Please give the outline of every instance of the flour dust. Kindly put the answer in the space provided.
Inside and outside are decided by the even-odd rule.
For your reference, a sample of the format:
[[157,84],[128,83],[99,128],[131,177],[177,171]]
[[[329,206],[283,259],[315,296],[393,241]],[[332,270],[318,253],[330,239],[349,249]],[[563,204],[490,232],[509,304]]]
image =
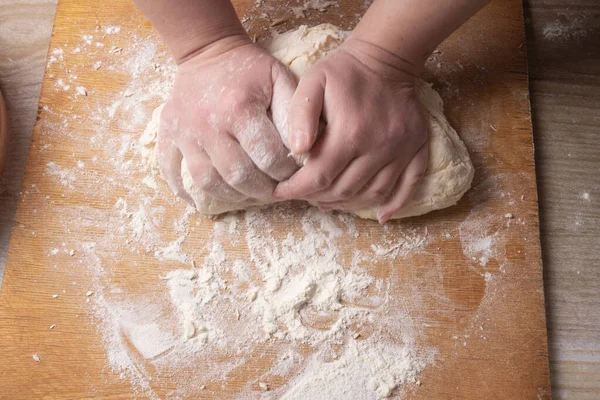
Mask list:
[[[130,383],[136,395],[152,398],[188,398],[204,392],[208,398],[269,399],[377,399],[401,395],[415,387],[425,369],[436,363],[438,350],[430,345],[419,308],[427,299],[418,286],[439,281],[443,262],[429,264],[422,276],[411,275],[417,256],[425,255],[442,240],[457,241],[475,269],[493,284],[499,272],[489,266],[504,257],[503,225],[499,228],[493,216],[474,213],[457,228],[442,223],[436,228],[417,223],[395,223],[384,227],[341,214],[325,214],[307,206],[285,205],[229,215],[215,220],[201,217],[180,201],[173,200],[165,183],[144,170],[137,139],[150,117],[150,110],[167,99],[176,67],[155,34],[140,35],[117,25],[100,26],[73,38],[72,42],[50,52],[48,77],[63,100],[74,106],[59,110],[47,105],[40,112],[40,139],[31,146],[45,158],[56,143],[83,151],[45,162],[44,173],[58,190],[44,197],[53,211],[61,214],[61,228],[72,240],[47,242],[47,255],[57,260],[54,267],[72,280],[74,288],[82,291],[82,308],[89,310],[104,346],[107,375],[116,375]],[[285,7],[301,7],[306,14],[339,8],[334,2],[289,2]],[[79,77],[92,72],[104,77],[110,90],[100,91]],[[119,34],[130,36],[128,48],[120,47]],[[252,17],[243,22],[251,29],[255,21]],[[435,299],[451,310],[448,299]],[[65,201],[73,197],[86,200],[82,203]]]

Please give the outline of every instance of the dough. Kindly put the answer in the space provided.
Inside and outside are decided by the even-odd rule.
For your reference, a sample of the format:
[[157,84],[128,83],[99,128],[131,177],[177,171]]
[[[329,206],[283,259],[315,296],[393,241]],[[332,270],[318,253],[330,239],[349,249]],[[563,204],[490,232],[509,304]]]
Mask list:
[[[413,198],[409,204],[392,217],[399,218],[421,215],[431,211],[454,205],[471,186],[474,170],[467,149],[443,114],[443,103],[438,93],[425,82],[418,80],[416,90],[418,97],[423,104],[427,114],[429,134],[429,162],[427,171]],[[300,77],[310,66],[343,43],[349,33],[327,23],[310,28],[303,26],[296,30],[282,34],[264,44],[265,48],[291,69],[296,76]],[[226,212],[264,204],[256,201],[247,201],[240,203],[229,203],[214,199],[207,195],[194,184],[184,159],[182,165],[182,176],[185,188],[193,198],[199,211],[206,214],[220,214]],[[158,132],[160,117],[163,105],[153,111],[152,119],[140,139],[143,156],[156,168],[157,162],[154,149]],[[361,218],[377,219],[377,208],[372,208],[353,212]],[[281,116],[273,116],[275,125],[283,132]],[[297,160],[300,166],[302,160]]]

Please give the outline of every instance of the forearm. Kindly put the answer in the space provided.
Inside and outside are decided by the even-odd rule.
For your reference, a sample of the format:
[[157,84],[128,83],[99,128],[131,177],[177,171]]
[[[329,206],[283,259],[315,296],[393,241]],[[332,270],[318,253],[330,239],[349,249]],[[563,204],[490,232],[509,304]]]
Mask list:
[[488,0],[375,0],[363,18],[354,31],[351,37],[373,44],[394,55],[414,66],[413,73],[418,71],[424,64],[427,58],[440,43],[490,1]]
[[234,10],[230,0],[132,0],[145,15],[159,32],[179,64],[194,55],[204,51],[210,50],[212,44],[220,41],[225,47],[238,45],[242,41],[250,41]]

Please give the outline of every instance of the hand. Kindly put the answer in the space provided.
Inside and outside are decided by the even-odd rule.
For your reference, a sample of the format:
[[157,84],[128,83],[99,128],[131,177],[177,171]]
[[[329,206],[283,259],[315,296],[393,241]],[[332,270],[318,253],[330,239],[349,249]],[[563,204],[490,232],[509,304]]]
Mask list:
[[[414,75],[406,72],[405,61],[378,47],[357,39],[350,38],[338,49],[316,64],[301,78],[293,98],[288,119],[290,145],[293,153],[301,155],[310,151],[306,164],[288,180],[279,184],[274,194],[279,199],[304,199],[318,202],[323,210],[339,209],[356,210],[379,205],[378,218],[382,224],[409,201],[426,170],[428,158],[428,131],[421,107],[414,90]],[[318,136],[320,117],[326,124],[323,134]]]
[[192,198],[184,189],[181,176],[181,160],[185,160],[195,184],[208,195],[219,200],[238,202],[248,198],[269,199],[278,181],[289,178],[297,168],[268,114],[286,115],[296,84],[293,75],[274,58],[244,36],[227,38],[225,43],[215,43],[207,50],[183,62],[178,68],[172,93],[162,113],[157,150],[160,170],[172,190],[192,205]]

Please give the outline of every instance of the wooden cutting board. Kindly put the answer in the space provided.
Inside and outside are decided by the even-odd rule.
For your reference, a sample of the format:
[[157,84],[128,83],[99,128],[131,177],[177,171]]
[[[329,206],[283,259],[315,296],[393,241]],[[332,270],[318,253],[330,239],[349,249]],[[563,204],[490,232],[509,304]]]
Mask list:
[[[155,106],[164,100],[174,68],[156,33],[128,0],[84,1],[59,3],[38,113],[0,297],[0,399],[63,398],[235,398],[241,391],[253,398],[273,398],[284,391],[291,376],[263,378],[280,350],[295,345],[277,340],[265,343],[235,369],[193,385],[202,372],[222,364],[191,354],[195,367],[165,367],[141,348],[153,338],[122,335],[126,325],[150,313],[157,318],[174,310],[155,309],[167,295],[162,275],[171,270],[203,266],[218,223],[227,222],[241,238],[250,229],[242,212],[225,219],[212,220],[188,213],[184,205],[173,200],[164,183],[143,168],[135,142]],[[435,399],[550,398],[547,344],[535,177],[522,6],[519,0],[496,0],[453,35],[432,55],[425,78],[433,83],[445,101],[446,114],[469,148],[476,170],[473,188],[455,207],[381,227],[375,222],[332,216],[349,228],[339,238],[342,264],[357,251],[373,256],[364,269],[385,284],[386,319],[397,319],[401,330],[409,326],[417,349],[430,349],[435,358],[418,374],[419,385],[412,381],[400,387],[393,396]],[[239,1],[234,4],[252,36],[262,39],[275,30],[283,32],[304,23],[312,25],[327,21],[351,30],[366,7],[363,1],[341,1],[320,11],[310,9],[298,20],[290,9],[300,1]],[[299,230],[308,208],[283,206],[261,213],[272,229],[263,233],[279,239]],[[248,258],[248,244],[232,239],[223,243],[227,257]],[[370,330],[376,331],[383,317],[375,306]],[[270,392],[262,392],[257,382],[268,379]],[[223,360],[237,357],[223,353]],[[299,350],[310,353],[310,345]]]

